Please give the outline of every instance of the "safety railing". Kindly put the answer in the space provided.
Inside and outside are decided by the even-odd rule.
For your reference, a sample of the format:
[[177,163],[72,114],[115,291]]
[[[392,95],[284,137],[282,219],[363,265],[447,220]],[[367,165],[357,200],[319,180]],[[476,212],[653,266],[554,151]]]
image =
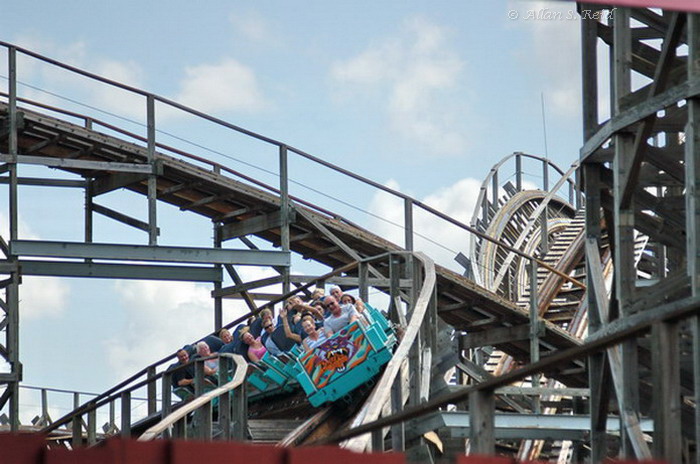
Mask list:
[[[420,238],[423,247],[434,246],[442,252],[449,251],[452,259],[461,252],[434,241],[428,234],[420,233],[414,225],[416,214],[427,214],[430,218],[467,233],[464,241],[466,245],[472,236],[493,243],[511,252],[513,247],[478,230],[474,227],[455,219],[418,199],[332,163],[279,140],[257,133],[164,97],[98,75],[53,59],[7,42],[0,41],[0,46],[8,49],[9,73],[9,92],[5,94],[9,103],[10,126],[16,129],[17,113],[17,103],[21,102],[81,120],[86,128],[102,127],[131,138],[147,147],[150,162],[155,162],[156,149],[164,150],[174,155],[202,164],[217,173],[225,173],[280,196],[281,209],[288,210],[293,202],[357,227],[354,223],[317,204],[305,200],[289,193],[290,182],[295,182],[289,176],[289,153],[335,172],[385,194],[403,204],[403,224],[379,218],[403,230],[403,247],[409,251],[415,250],[415,241]],[[144,98],[144,106],[146,117],[146,137],[142,136],[96,118],[31,100],[17,97],[17,54],[21,54],[100,83]],[[156,123],[155,102],[170,108],[246,136],[263,143],[278,148],[279,186],[270,185],[260,181],[251,176],[223,165],[189,153],[181,149],[161,143],[155,139],[159,131]],[[154,244],[156,240],[155,208],[156,191],[154,185],[149,187],[149,243]],[[454,262],[441,261],[442,266],[457,268]],[[288,249],[289,245],[283,234],[281,246]],[[529,157],[538,158],[534,155],[518,154],[519,157]],[[562,173],[561,169],[553,167],[556,172]],[[476,266],[490,266],[482,262]],[[577,187],[567,180],[572,189]],[[483,272],[498,271],[490,268]],[[546,166],[554,166],[549,161]],[[482,191],[479,198],[486,194]]]
[[[157,394],[160,390],[162,406],[159,414],[164,421],[172,411],[171,379],[174,369],[166,369],[175,359],[174,353],[148,366],[100,395],[81,405],[71,412],[56,420],[42,429],[43,433],[49,433],[68,423],[80,422],[85,414],[88,418],[87,423],[88,429],[93,429],[94,415],[97,408],[110,406],[120,402],[121,415],[119,433],[126,436],[131,435],[131,399],[135,391],[146,387],[149,416],[156,413]],[[333,277],[356,270],[358,277],[359,296],[364,301],[369,301],[369,287],[387,288],[391,297],[390,314],[398,324],[403,315],[401,299],[401,286],[407,283],[405,276],[412,276],[412,254],[407,252],[390,252],[353,262],[316,278],[269,302],[223,326],[230,329],[247,320],[251,316],[313,286],[322,284]],[[383,284],[375,277],[370,277],[370,270],[373,264],[383,260],[389,260],[390,275]],[[205,438],[210,437],[211,429],[204,425],[199,425],[194,435]],[[181,417],[172,424],[178,437],[184,432]],[[237,385],[231,387],[229,379],[220,379],[219,384],[234,388],[244,388]],[[73,440],[78,443],[84,439],[77,427]],[[197,399],[205,393],[201,384],[202,390],[195,389],[196,400],[209,402]],[[88,431],[87,442],[94,443],[96,437]],[[221,391],[211,392],[220,399],[226,396]],[[205,417],[198,424],[206,424],[206,412],[197,412]],[[197,411],[204,411],[207,405],[198,405]],[[434,324],[437,316],[433,311],[432,320]],[[195,364],[202,380],[199,364]],[[161,389],[157,387],[156,381],[161,381]],[[226,362],[223,355],[219,362]],[[204,382],[196,379],[195,384]],[[198,357],[197,363],[203,361]],[[235,430],[236,435],[242,433]]]
[[497,390],[534,375],[550,373],[573,360],[582,359],[620,344],[627,340],[643,336],[651,330],[656,328],[660,329],[669,324],[673,325],[693,317],[700,313],[700,297],[689,297],[659,306],[653,311],[639,313],[613,321],[587,338],[582,345],[557,351],[538,361],[513,370],[505,374],[431,399],[422,404],[406,408],[389,416],[352,428],[339,431],[313,444],[317,444],[341,442],[368,433],[376,433],[384,428],[406,423],[421,416],[448,406],[462,404],[467,400],[469,407],[470,435],[470,453],[487,455],[495,453],[495,396]]

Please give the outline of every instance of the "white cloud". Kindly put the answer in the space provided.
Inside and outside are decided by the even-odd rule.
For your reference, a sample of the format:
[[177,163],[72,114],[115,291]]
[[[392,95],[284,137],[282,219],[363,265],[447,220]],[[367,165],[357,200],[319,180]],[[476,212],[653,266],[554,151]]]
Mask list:
[[544,93],[547,111],[559,116],[575,117],[580,115],[581,100],[580,78],[581,74],[580,51],[580,20],[574,4],[545,1],[510,1],[508,8],[519,13],[519,19],[511,23],[526,30],[531,34],[532,42],[522,43],[519,53],[521,60],[529,70],[531,76],[541,82],[541,89]]
[[[123,330],[117,330],[118,336],[109,338],[105,343],[109,363],[117,379],[121,380],[130,376],[147,365],[172,353],[185,344],[190,343],[213,331],[214,327],[214,301],[209,294],[213,288],[209,285],[185,282],[136,281],[116,281],[115,290],[120,299],[120,304],[126,313],[127,327]],[[241,300],[224,300],[223,311],[224,324],[229,322],[248,312],[247,308]],[[243,281],[250,281],[268,277],[275,273],[270,269],[242,267],[239,272]]]
[[[460,266],[453,261],[455,256],[459,251],[468,256],[469,244],[469,233],[419,208],[414,208],[414,248],[419,251],[423,251],[440,264],[461,271]],[[465,224],[469,224],[482,181],[471,178],[464,178],[449,186],[440,189],[426,196],[422,202],[447,215]],[[375,215],[397,224],[404,225],[403,204],[401,200],[380,191],[373,198],[368,209]],[[404,230],[376,218],[371,229],[391,241],[403,246],[404,240]],[[392,189],[399,190],[398,182],[391,180],[385,184]]]
[[[70,288],[67,282],[57,277],[31,276],[23,276],[19,289],[19,311],[21,320],[32,320],[49,317],[54,318],[63,314],[68,304],[70,293]],[[36,240],[40,239],[31,229],[29,225],[20,218],[18,225],[18,233],[21,238],[27,240]],[[9,242],[9,222],[4,213],[0,212],[0,235]],[[0,257],[5,258],[1,253]]]
[[334,64],[331,71],[332,78],[347,91],[347,86],[360,93],[372,93],[384,106],[391,128],[399,135],[419,143],[434,154],[452,155],[464,152],[466,139],[459,129],[460,113],[451,104],[451,97],[463,77],[464,63],[449,44],[447,30],[422,18],[414,18],[405,22],[399,36],[387,38],[371,46],[356,56]]
[[227,58],[215,64],[203,64],[185,68],[185,77],[181,83],[181,88],[174,100],[205,112],[235,111],[256,112],[268,108],[269,104],[259,87],[258,80],[253,69],[232,58]]
[[230,21],[237,33],[244,38],[250,41],[260,43],[270,43],[274,41],[274,35],[271,27],[267,20],[259,14],[255,12],[237,12],[230,16]]
[[41,319],[49,317],[54,318],[63,314],[68,304],[70,292],[70,288],[66,282],[56,277],[28,277],[24,276],[19,289],[20,303],[19,301],[20,315],[21,320],[34,319]]

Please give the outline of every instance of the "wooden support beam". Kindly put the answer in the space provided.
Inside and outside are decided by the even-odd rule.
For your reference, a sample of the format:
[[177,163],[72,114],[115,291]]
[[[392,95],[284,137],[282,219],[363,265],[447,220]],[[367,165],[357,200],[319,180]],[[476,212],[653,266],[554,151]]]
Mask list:
[[[523,325],[490,329],[482,332],[472,332],[461,336],[464,349],[468,349],[486,346],[491,346],[521,340],[529,339],[530,335],[530,324],[523,324]],[[539,336],[543,336],[545,332],[544,325],[540,325],[538,332]]]
[[[626,172],[621,180],[621,193],[620,204],[621,208],[628,208],[635,190],[648,139],[652,132],[653,126],[656,119],[656,113],[645,119],[638,127],[635,136],[634,143]],[[662,48],[661,53],[649,91],[648,97],[654,97],[666,89],[667,80],[674,60],[681,33],[685,24],[686,15],[674,11]]]
[[[149,229],[149,225],[145,222],[129,216],[101,205],[94,203],[92,205],[92,210],[95,212],[130,226],[147,232]],[[157,233],[160,234],[160,230],[161,229],[157,228]]]
[[212,297],[226,297],[245,292],[252,289],[259,288],[281,283],[283,279],[282,276],[276,276],[262,279],[245,283],[237,284],[233,286],[225,287],[219,290],[211,292]]
[[683,436],[681,428],[681,393],[680,370],[680,356],[678,322],[663,323],[655,324],[652,330],[652,365],[654,389],[653,403],[654,407],[654,456],[659,459],[663,459],[669,462],[682,462],[682,447]]
[[96,177],[92,183],[92,190],[93,196],[97,196],[144,181],[148,179],[148,174],[132,173],[113,173],[107,175]]
[[100,144],[91,144],[79,150],[74,151],[66,156],[67,158],[72,159],[80,158],[84,156],[91,155],[92,153],[100,148]]
[[64,134],[58,134],[53,137],[43,141],[37,143],[23,150],[21,154],[28,155],[34,153],[46,147],[54,144],[60,142],[64,138]]
[[[233,223],[223,225],[221,229],[222,241],[224,241],[272,229],[277,229],[282,226],[283,220],[280,211],[275,211],[264,215],[255,216],[249,219]],[[289,223],[296,221],[296,216],[294,210],[290,210],[290,214]]]
[[[243,282],[238,273],[235,269],[233,265],[229,264],[224,264],[224,267],[236,285],[243,285]],[[257,306],[254,301],[251,295],[246,291],[241,291],[240,294],[243,299],[251,312],[255,313],[257,310]]]
[[198,200],[194,201],[182,206],[180,206],[180,210],[183,211],[190,210],[199,206],[207,205],[207,204],[218,201],[225,201],[236,196],[232,194],[221,195],[215,194],[213,195],[206,196]]
[[185,183],[180,183],[164,189],[159,192],[158,197],[161,198],[174,194],[180,191],[189,189],[193,189],[201,185],[201,182],[189,182]]
[[[359,262],[362,258],[358,253],[346,244],[318,220],[312,216],[312,214],[302,209],[299,209],[299,214],[307,221],[316,228],[319,232],[352,258]],[[373,266],[369,266],[368,269],[375,277],[384,277],[381,273],[376,270]]]
[[[65,158],[59,158],[40,156],[21,155],[17,156],[17,163],[25,164],[40,165],[64,169],[71,169],[97,171],[112,171],[142,173],[149,173],[152,169],[150,165],[144,164],[128,163],[105,161],[81,160],[73,160]],[[0,161],[5,162],[13,162],[11,155],[0,154]]]

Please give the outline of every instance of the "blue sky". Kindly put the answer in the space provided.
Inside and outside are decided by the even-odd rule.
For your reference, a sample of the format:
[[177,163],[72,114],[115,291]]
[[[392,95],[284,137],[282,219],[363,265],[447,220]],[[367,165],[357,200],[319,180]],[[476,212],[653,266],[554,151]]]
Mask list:
[[[574,3],[476,0],[464,1],[247,2],[243,1],[170,2],[12,2],[0,0],[0,38],[99,74],[180,101],[231,122],[282,141],[419,198],[467,222],[480,184],[492,165],[514,150],[544,155],[541,98],[544,93],[549,157],[565,168],[575,160],[581,143],[579,25],[577,20],[510,20],[507,13],[548,10],[574,11]],[[47,279],[27,279],[22,290],[22,356],[27,384],[100,391],[211,327],[211,306],[206,285]],[[21,95],[84,112],[94,111],[62,97],[105,110],[97,116],[143,133],[143,128],[114,116],[143,122],[143,102],[127,95],[74,78],[35,63],[20,61],[20,67]],[[387,197],[296,158],[290,160],[292,178],[342,200],[343,204],[293,184],[292,192],[340,213],[391,239],[401,237],[400,231],[376,217],[400,221],[399,207]],[[275,150],[158,107],[158,128],[212,149],[208,152],[160,134],[160,139],[274,183],[277,179],[236,160],[276,170]],[[54,192],[36,188],[21,190],[22,238],[81,240],[83,207],[81,192]],[[159,212],[163,244],[210,246],[212,225],[200,218],[161,205]],[[455,251],[466,251],[468,238],[426,217],[418,217],[417,228],[448,248],[434,250],[436,258],[448,263]],[[99,217],[96,221],[96,241],[146,243],[142,233]],[[143,218],[145,199],[120,192],[100,198],[100,203]],[[319,269],[295,257],[297,273]],[[7,191],[0,191],[0,214],[7,219]],[[5,50],[0,52],[0,75],[7,76]],[[266,270],[246,269],[248,279],[266,275]],[[236,314],[238,304],[229,304],[227,315]],[[23,173],[47,175],[37,168]],[[528,180],[537,185],[539,172]]]

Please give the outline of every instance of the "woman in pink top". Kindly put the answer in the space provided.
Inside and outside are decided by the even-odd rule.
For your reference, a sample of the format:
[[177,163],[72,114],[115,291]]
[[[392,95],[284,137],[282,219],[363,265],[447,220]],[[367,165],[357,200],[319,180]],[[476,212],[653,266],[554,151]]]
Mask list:
[[265,347],[261,341],[261,337],[255,338],[253,336],[249,331],[248,327],[244,327],[241,331],[241,340],[249,346],[248,351],[248,357],[251,362],[259,362],[266,352],[267,351]]

